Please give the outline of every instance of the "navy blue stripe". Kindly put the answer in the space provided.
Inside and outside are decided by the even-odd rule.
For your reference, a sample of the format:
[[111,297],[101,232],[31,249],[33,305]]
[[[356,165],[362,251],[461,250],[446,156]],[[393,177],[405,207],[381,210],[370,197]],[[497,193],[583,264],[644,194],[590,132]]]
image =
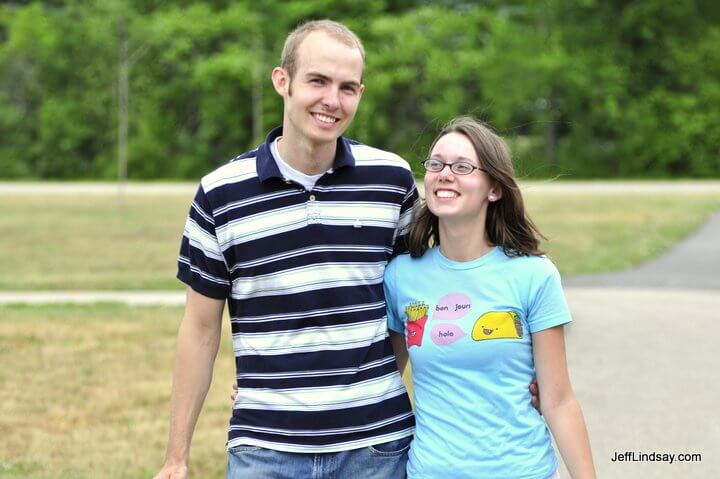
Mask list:
[[290,312],[307,311],[351,305],[368,304],[385,300],[382,283],[364,286],[351,286],[334,288],[308,292],[285,295],[281,297],[275,296],[258,297],[245,300],[228,299],[228,302],[232,317],[257,316]]
[[[234,410],[230,425],[238,427],[245,425],[252,427],[265,428],[268,423],[273,424],[275,428],[295,430],[314,429],[338,429],[356,426],[360,423],[367,424],[379,422],[395,416],[401,416],[410,411],[409,399],[407,394],[402,394],[383,401],[381,409],[377,404],[338,410],[316,411],[278,411],[266,410],[259,414],[257,410],[248,409],[242,410]],[[412,416],[392,424],[372,430],[370,434],[366,433],[347,434],[310,437],[306,436],[301,439],[308,444],[327,444],[352,440],[357,440],[365,437],[390,433],[414,426],[414,420]],[[248,433],[252,437],[294,443],[298,439],[258,433]],[[231,430],[230,438],[244,435],[239,431]]]
[[395,372],[397,369],[394,356],[387,358],[392,360],[383,364],[381,363],[367,369],[347,372],[339,371],[332,374],[320,376],[313,376],[309,374],[293,378],[284,377],[264,378],[246,377],[241,374],[238,378],[238,383],[241,388],[261,388],[282,389],[316,387],[345,385],[373,379],[382,376]]
[[385,306],[367,310],[342,313],[338,313],[284,320],[243,322],[233,322],[232,327],[233,334],[238,333],[264,333],[278,331],[292,330],[311,327],[322,327],[342,325],[348,325],[383,318],[385,314]]
[[378,341],[365,348],[346,349],[341,352],[328,350],[312,352],[267,356],[244,356],[236,357],[236,367],[238,372],[259,373],[265,372],[270,373],[282,372],[311,371],[319,369],[336,369],[353,368],[369,362],[386,358],[394,354],[390,340],[388,337],[382,341]]

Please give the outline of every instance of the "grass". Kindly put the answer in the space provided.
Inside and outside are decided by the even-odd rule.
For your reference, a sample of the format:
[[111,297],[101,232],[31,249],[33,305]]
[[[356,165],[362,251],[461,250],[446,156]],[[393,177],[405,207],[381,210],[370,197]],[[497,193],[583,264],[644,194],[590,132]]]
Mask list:
[[[123,202],[112,196],[32,196],[0,196],[0,274],[0,290],[181,290],[182,286],[175,279],[177,251],[191,197],[185,196],[127,196]],[[590,195],[526,194],[527,209],[550,241],[545,247],[564,275],[623,269],[654,257],[696,228],[714,211],[720,209],[720,195]]]
[[712,213],[720,209],[720,195],[697,196],[693,195],[638,195],[619,197],[611,195],[530,195],[526,197],[529,213],[549,240],[544,247],[563,275],[572,275],[619,270],[624,269],[656,257],[701,225]]
[[[134,308],[110,304],[91,306],[0,306],[0,382],[3,392],[0,396],[0,428],[3,438],[0,442],[0,477],[8,479],[93,479],[100,477],[107,479],[151,477],[162,464],[168,429],[169,400],[175,338],[182,311],[178,308]],[[229,332],[224,329],[221,349],[215,370],[215,378],[196,431],[192,454],[192,477],[223,477],[226,461],[224,446],[231,405],[229,395],[233,374],[232,348]]]
[[0,196],[0,263],[4,266],[0,271],[0,290],[149,290],[182,289],[175,277],[177,254],[187,212],[192,198],[184,196],[127,196],[122,200],[114,196]]

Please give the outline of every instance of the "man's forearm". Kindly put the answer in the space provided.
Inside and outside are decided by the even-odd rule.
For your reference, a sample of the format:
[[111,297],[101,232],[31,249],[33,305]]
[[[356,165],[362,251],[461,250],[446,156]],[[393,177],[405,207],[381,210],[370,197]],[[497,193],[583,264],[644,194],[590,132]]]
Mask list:
[[183,320],[178,335],[177,350],[175,363],[171,407],[170,429],[166,457],[166,464],[187,464],[189,460],[189,451],[193,432],[211,382],[214,362],[218,350],[221,328],[201,323],[186,316]]

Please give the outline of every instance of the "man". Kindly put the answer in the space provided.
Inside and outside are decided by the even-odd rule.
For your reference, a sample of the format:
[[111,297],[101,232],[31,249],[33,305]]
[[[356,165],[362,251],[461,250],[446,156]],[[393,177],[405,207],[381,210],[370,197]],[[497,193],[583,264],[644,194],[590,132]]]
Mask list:
[[303,24],[287,37],[280,66],[271,71],[273,86],[284,102],[283,125],[269,134],[265,143],[204,177],[191,207],[181,245],[178,278],[188,285],[186,309],[178,335],[169,438],[165,463],[155,479],[187,478],[191,437],[210,384],[213,364],[218,348],[225,300],[229,307],[239,388],[233,409],[228,440],[228,478],[405,477],[406,452],[415,427],[409,400],[396,365],[386,326],[382,278],[386,262],[401,249],[402,235],[418,197],[408,164],[397,156],[341,137],[353,119],[363,93],[364,49],[357,36],[341,24],[325,20]]

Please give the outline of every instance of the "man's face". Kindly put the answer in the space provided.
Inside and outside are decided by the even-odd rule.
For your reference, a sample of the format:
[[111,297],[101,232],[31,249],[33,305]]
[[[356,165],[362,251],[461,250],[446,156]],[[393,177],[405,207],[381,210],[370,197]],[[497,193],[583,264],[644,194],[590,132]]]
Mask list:
[[360,51],[344,44],[323,32],[312,32],[304,38],[297,51],[297,70],[291,79],[283,68],[276,68],[273,72],[273,82],[276,89],[284,99],[284,136],[296,141],[306,142],[313,146],[319,146],[335,142],[349,126],[356,112],[364,87],[361,83],[363,68],[363,60]]

